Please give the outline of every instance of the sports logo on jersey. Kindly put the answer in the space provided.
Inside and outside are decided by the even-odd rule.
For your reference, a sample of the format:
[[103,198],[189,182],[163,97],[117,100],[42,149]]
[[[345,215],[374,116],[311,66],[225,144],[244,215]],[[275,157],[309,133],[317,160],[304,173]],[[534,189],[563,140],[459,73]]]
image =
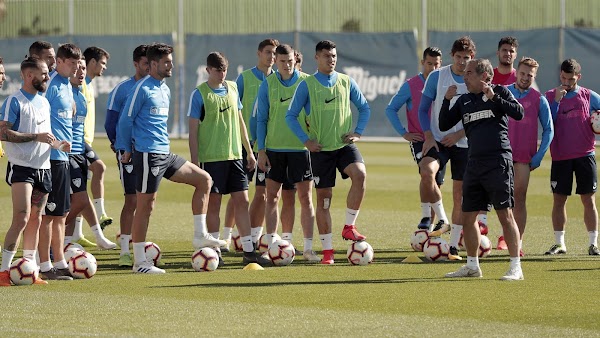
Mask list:
[[84,116],[76,116],[76,118],[74,122],[76,123],[83,124],[85,122],[85,118],[87,117]]
[[551,186],[553,190],[556,189],[557,183],[557,181],[551,181]]
[[227,106],[227,107],[220,109],[218,110],[222,113],[229,109],[231,106]]
[[490,110],[482,110],[484,111],[480,111],[467,114],[463,115],[463,124],[468,124],[466,123],[472,122],[483,119],[493,118],[495,117],[494,113]]
[[95,156],[95,155],[94,151],[88,151],[90,152],[86,153],[86,157],[89,158],[94,158]]
[[150,108],[150,115],[167,116],[168,116],[168,109],[169,108],[159,107],[154,106]]
[[156,177],[158,175],[160,168],[161,167],[152,167],[151,169],[151,173]]
[[59,110],[57,114],[59,118],[67,119],[71,119],[72,117],[72,110]]
[[280,98],[280,102],[282,103],[287,101],[291,99],[291,97],[287,98],[283,99],[285,98]]
[[131,173],[133,170],[133,165],[129,164],[130,165],[124,165],[124,167],[127,173]]
[[79,188],[81,185],[81,178],[74,178],[76,179],[72,179],[72,181],[73,185],[74,185]]
[[259,173],[258,172],[257,177],[260,182],[263,182],[265,179],[265,173]]
[[594,182],[593,185],[592,189],[595,191],[597,188],[597,182]]
[[53,202],[51,202],[46,204],[46,208],[51,212],[53,212],[55,209],[56,208],[56,204]]
[[313,179],[316,185],[319,185],[320,179],[320,177],[316,176],[314,177],[313,178]]
[[325,103],[327,104],[330,103],[338,97],[336,96],[330,99],[325,99]]

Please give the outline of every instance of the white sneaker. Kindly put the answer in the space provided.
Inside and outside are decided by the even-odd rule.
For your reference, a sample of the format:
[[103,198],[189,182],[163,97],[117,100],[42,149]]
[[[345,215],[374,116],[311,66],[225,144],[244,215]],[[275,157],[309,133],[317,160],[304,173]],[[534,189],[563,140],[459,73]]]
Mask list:
[[158,274],[163,274],[167,272],[163,269],[157,268],[150,262],[145,261],[139,264],[134,264],[132,269],[133,273]]
[[448,273],[444,276],[448,278],[465,277],[482,277],[482,272],[479,266],[475,269],[467,266],[468,265],[463,265],[460,269],[454,272]]
[[212,236],[213,235],[207,234],[203,236],[205,237],[199,238],[194,238],[193,241],[193,248],[198,249],[206,247],[220,247],[226,245],[226,241],[217,239]]
[[303,258],[308,262],[314,263],[322,261],[321,260],[321,258],[317,256],[315,252],[312,250],[305,250],[303,253]]
[[505,273],[506,274],[499,279],[502,280],[509,281],[524,280],[524,276],[521,267],[515,267],[517,268],[512,267]]
[[98,248],[102,250],[112,250],[117,248],[117,245],[111,241],[104,237],[98,237],[96,238],[96,242],[97,248]]

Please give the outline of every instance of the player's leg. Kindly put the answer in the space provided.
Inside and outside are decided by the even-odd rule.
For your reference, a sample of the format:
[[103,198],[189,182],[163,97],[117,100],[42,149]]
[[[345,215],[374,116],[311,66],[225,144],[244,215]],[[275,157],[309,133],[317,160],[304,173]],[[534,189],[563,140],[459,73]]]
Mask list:
[[269,259],[261,256],[256,253],[254,244],[252,241],[250,219],[250,215],[248,210],[249,202],[247,190],[241,190],[239,191],[231,192],[231,200],[233,201],[235,208],[234,212],[236,225],[240,234],[242,247],[243,247],[243,264],[256,263],[262,266],[268,266],[272,264]]
[[31,184],[26,182],[12,182],[11,189],[13,207],[12,220],[11,225],[5,235],[4,244],[2,251],[2,259],[0,269],[0,286],[11,286],[9,274],[10,266],[16,254],[21,235],[27,224],[30,215],[31,205],[31,196],[33,188]]
[[98,221],[102,229],[113,223],[113,219],[107,215],[104,204],[104,177],[106,170],[106,166],[102,160],[98,157],[96,152],[86,142],[85,147],[85,156],[89,164],[89,169],[92,173],[91,182],[91,191],[93,199],[93,203],[96,213],[99,217]]
[[515,193],[515,205],[513,211],[515,220],[519,229],[520,250],[520,254],[522,257],[522,242],[526,226],[527,218],[527,214],[526,199],[530,176],[530,168],[528,163],[514,163],[514,169],[515,185],[514,189]]
[[332,232],[332,222],[330,212],[330,208],[332,200],[332,187],[327,188],[317,188],[316,193],[317,201],[315,211],[315,218],[316,220],[323,251],[323,257],[320,264],[334,264],[334,256]]
[[292,243],[293,237],[293,230],[295,218],[295,208],[296,190],[292,185],[292,188],[286,187],[287,183],[282,185],[281,196],[282,204],[280,216],[280,220],[282,225],[282,239],[286,240]]
[[[36,261],[37,251],[39,240],[39,231],[42,219],[42,212],[46,203],[48,195],[48,191],[51,187],[51,182],[49,178],[46,183],[43,177],[38,187],[44,191],[42,191],[34,187],[31,198],[31,210],[29,219],[23,233],[23,257],[35,262],[36,266],[39,264]],[[39,278],[33,283],[36,284],[43,285],[49,283]]]
[[266,178],[266,199],[265,208],[266,236],[268,245],[274,242],[274,234],[276,234],[279,221],[279,209],[278,209],[280,197],[281,197],[282,183],[276,181],[270,178]]
[[[88,191],[82,191],[76,192],[71,195],[72,206],[72,210],[69,214],[76,215],[81,214],[88,223],[89,224],[93,224],[90,228],[96,239],[96,246],[102,250],[111,250],[116,248],[116,244],[106,238],[100,225],[99,226],[97,215],[87,192]],[[72,222],[75,220],[67,218],[67,220]]]
[[547,255],[562,254],[566,253],[565,236],[565,227],[567,220],[567,216],[566,205],[568,197],[571,195],[573,179],[573,160],[565,160],[563,161],[552,161],[550,178],[551,182],[551,187],[553,194],[552,221],[553,229],[554,231],[555,243],[549,250],[544,253]]
[[367,173],[363,158],[355,144],[351,144],[343,147],[336,152],[336,165],[343,179],[350,178],[351,184],[346,201],[346,218],[344,227],[342,233],[342,237],[346,240],[361,241],[367,238],[358,232],[355,225],[366,190],[366,183]]
[[311,262],[319,262],[320,258],[316,254],[313,249],[313,232],[315,220],[315,213],[312,200],[312,187],[313,183],[312,180],[296,182],[297,194],[301,209],[301,223],[303,231],[304,244],[303,249],[303,256],[306,261]]
[[[425,191],[420,181],[419,185],[420,201],[422,215],[418,227],[420,229],[428,229],[432,223],[434,214],[431,208],[431,203],[426,200]],[[410,142],[409,144],[412,156],[418,167],[419,167],[419,164],[423,158],[422,147],[424,142]],[[441,185],[438,180],[439,176],[439,170],[436,176],[437,185]],[[442,176],[442,184],[443,182],[443,174]],[[420,168],[419,171],[420,174]]]
[[598,214],[595,201],[595,194],[597,187],[597,172],[595,158],[594,154],[586,157],[579,158],[575,160],[575,174],[577,186],[576,191],[580,196],[584,211],[583,219],[589,236],[589,240],[588,255],[600,255],[597,242],[598,236]]
[[249,205],[249,212],[251,221],[252,233],[252,238],[255,243],[257,243],[261,236],[263,231],[263,225],[265,217],[266,193],[266,186],[265,188],[266,181],[264,176],[265,174],[259,171],[257,167],[257,175],[255,188],[254,195],[252,201]]
[[[419,163],[419,167],[421,178],[420,190],[425,201],[429,202],[434,213],[438,216],[439,220],[432,230],[438,232],[437,236],[449,230],[449,220],[446,214],[442,200],[442,196],[439,183],[440,179],[436,179],[438,173],[441,171],[445,172],[446,165],[450,158],[450,155],[447,148],[440,144],[438,144],[439,151],[433,147]],[[419,224],[419,229],[430,229],[430,224],[425,228],[426,222]]]
[[221,247],[221,252],[229,252],[230,250],[229,245],[230,247],[232,237],[233,227],[235,226],[234,207],[232,203],[228,200],[225,213],[224,224],[220,238],[226,241],[226,245]]
[[133,259],[129,247],[132,240],[132,223],[136,208],[136,192],[135,188],[136,176],[133,166],[132,158],[128,163],[122,163],[121,160],[124,151],[120,150],[116,154],[120,177],[121,182],[124,190],[124,202],[120,216],[120,237],[118,245],[120,246],[119,266],[128,267],[133,267]]

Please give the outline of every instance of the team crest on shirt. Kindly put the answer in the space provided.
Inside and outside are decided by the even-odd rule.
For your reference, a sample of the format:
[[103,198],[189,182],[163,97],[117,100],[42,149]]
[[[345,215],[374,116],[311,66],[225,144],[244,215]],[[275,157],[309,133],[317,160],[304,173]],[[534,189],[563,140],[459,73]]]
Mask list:
[[70,158],[70,161],[71,167],[75,169],[79,168],[79,166],[77,162],[74,160],[76,159]]
[[557,185],[557,181],[551,181],[551,185],[552,189],[555,189]]
[[258,180],[262,182],[265,180],[265,173],[258,173],[257,176]]
[[124,167],[127,173],[131,173],[133,170],[133,165],[125,165]]
[[153,167],[150,169],[152,173],[155,177],[158,175],[160,168],[158,167]]
[[315,185],[319,185],[320,179],[320,177],[316,176],[314,177],[313,178],[313,179],[315,183]]
[[51,203],[47,203],[46,208],[51,212],[53,212],[55,210],[56,206],[57,205],[53,202],[49,202]]
[[79,188],[81,185],[81,178],[74,178],[76,179],[72,179],[72,183],[77,187]]
[[94,158],[95,156],[95,155],[94,151],[88,151],[90,152],[86,153],[86,157],[90,158]]

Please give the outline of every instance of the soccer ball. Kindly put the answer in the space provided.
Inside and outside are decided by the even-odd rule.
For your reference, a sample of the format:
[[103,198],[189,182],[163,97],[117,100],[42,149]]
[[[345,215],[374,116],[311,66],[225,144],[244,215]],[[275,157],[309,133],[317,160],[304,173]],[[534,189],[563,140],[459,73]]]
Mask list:
[[295,249],[292,244],[285,240],[277,240],[273,243],[272,243],[268,251],[269,257],[275,266],[285,266],[291,264],[295,257]]
[[423,250],[425,257],[432,261],[443,261],[447,260],[449,252],[449,246],[447,242],[443,238],[439,237],[431,237],[425,244]]
[[214,271],[218,268],[219,258],[217,252],[213,249],[209,247],[206,247],[199,249],[193,253],[192,258],[192,266],[194,270],[199,272],[210,271]]
[[[121,233],[117,233],[116,236],[116,244],[120,246],[121,246]],[[131,238],[129,240],[129,246],[131,247],[133,242]]]
[[235,228],[232,233],[232,241],[234,248],[236,252],[242,252],[243,250],[243,248],[241,242],[241,237],[237,229],[238,228]]
[[149,261],[153,262],[155,266],[159,266],[158,265],[162,256],[160,248],[156,243],[150,242],[146,242],[144,248],[145,252],[146,260]]
[[10,269],[10,278],[14,285],[31,285],[39,278],[38,273],[38,268],[35,263],[31,261],[24,258],[21,258],[16,260],[11,264]]
[[[266,234],[264,234],[259,238],[258,245],[258,251],[262,254],[268,251],[270,243],[267,243],[266,238]],[[281,238],[277,233],[273,234],[273,241],[281,240]]]
[[64,254],[64,258],[67,262],[72,258],[80,254],[86,252],[82,250],[75,247],[73,247],[66,250],[65,250]]
[[479,257],[483,258],[488,256],[491,252],[492,246],[492,244],[490,240],[487,236],[483,235],[482,235],[480,239],[479,249],[478,253]]
[[67,250],[73,248],[80,249],[81,251],[85,251],[85,250],[82,245],[81,245],[77,243],[72,242],[68,244],[64,247],[64,250],[65,254]]
[[80,254],[73,257],[68,261],[68,265],[69,271],[73,278],[80,279],[88,279],[93,277],[97,271],[97,262],[95,258],[92,254],[87,252],[84,252]]
[[365,241],[361,241],[357,242],[353,242],[349,247],[347,251],[347,257],[350,264],[355,265],[367,265],[372,262],[374,257],[374,253],[373,249],[370,244]]
[[410,240],[411,246],[414,251],[421,252],[423,251],[423,247],[425,243],[429,238],[429,233],[428,231],[423,229],[419,229],[412,234]]
[[590,120],[592,131],[596,134],[600,134],[600,110],[595,110],[597,111],[592,112]]

